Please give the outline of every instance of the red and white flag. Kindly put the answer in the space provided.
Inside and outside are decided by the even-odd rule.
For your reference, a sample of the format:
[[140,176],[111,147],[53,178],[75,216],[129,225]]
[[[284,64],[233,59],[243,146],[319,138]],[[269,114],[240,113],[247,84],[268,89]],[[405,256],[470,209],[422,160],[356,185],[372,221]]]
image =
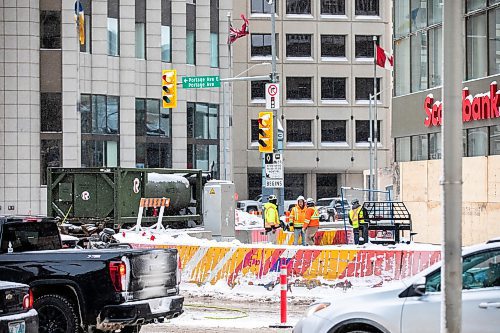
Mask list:
[[377,65],[388,70],[393,70],[393,61],[394,63],[393,55],[389,55],[384,49],[377,45],[376,46],[377,50],[376,55],[376,61]]
[[230,24],[228,40],[226,43],[231,44],[236,41],[236,40],[249,34],[249,22],[247,18],[242,14],[241,15],[242,20],[243,18],[244,23],[242,24],[241,29],[233,28],[232,23]]

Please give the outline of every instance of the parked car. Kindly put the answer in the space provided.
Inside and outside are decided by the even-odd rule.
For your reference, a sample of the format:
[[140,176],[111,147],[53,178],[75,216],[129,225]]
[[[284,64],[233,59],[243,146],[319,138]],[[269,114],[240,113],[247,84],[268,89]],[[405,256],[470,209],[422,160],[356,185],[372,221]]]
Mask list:
[[[352,332],[363,333],[405,333],[440,332],[440,311],[442,299],[441,290],[441,263],[438,263],[411,278],[401,281],[396,281],[382,287],[355,294],[336,295],[332,298],[323,299],[312,304],[303,318],[298,322],[293,331],[295,333],[348,333]],[[467,248],[463,250],[462,277],[463,282],[462,299],[462,333],[468,333],[478,332],[489,333],[498,332],[500,325],[500,242],[492,242]]]
[[254,200],[242,200],[237,202],[236,208],[245,212],[250,213],[257,213],[262,212],[262,203]]
[[340,197],[333,197],[331,198],[322,198],[317,200],[316,205],[318,209],[320,216],[320,221],[324,221],[333,222],[337,219],[342,220],[345,214],[349,213],[350,205],[347,199],[343,199]]
[[58,227],[55,219],[44,217],[0,216],[0,280],[24,283],[32,288],[34,307],[39,315],[40,332],[52,332],[71,333],[82,331],[105,331],[138,332],[141,325],[174,317],[182,313],[183,297],[179,295],[180,273],[177,249],[143,249],[139,250],[118,248],[100,249],[63,249]]
[[36,310],[33,309],[33,298],[28,285],[10,282],[0,281],[0,332],[11,333],[38,333],[38,316]]

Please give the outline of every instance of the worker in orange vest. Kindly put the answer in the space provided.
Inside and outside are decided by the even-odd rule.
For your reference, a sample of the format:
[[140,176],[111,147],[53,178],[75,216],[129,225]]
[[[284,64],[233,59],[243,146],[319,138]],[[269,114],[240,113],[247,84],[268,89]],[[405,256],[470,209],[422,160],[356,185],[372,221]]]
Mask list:
[[300,235],[301,239],[301,244],[305,246],[306,245],[305,240],[305,233],[303,229],[303,226],[305,222],[305,215],[307,207],[305,202],[305,198],[302,196],[297,197],[297,203],[292,209],[290,216],[290,224],[294,229],[294,245],[298,245],[299,237]]
[[305,231],[305,237],[307,245],[314,245],[315,241],[314,237],[319,228],[319,213],[318,209],[315,205],[315,201],[311,198],[307,198],[306,203],[307,207],[305,215],[305,222],[303,226],[303,230]]

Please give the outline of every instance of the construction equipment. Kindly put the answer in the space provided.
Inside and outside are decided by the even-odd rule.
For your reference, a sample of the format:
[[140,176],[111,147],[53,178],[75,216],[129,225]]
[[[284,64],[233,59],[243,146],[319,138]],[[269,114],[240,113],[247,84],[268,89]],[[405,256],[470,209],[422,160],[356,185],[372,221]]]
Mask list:
[[[202,206],[203,186],[206,181],[210,180],[210,174],[203,174],[201,170],[189,169],[166,169],[126,168],[117,167],[113,168],[48,168],[47,205],[47,216],[65,218],[66,222],[74,224],[84,224],[91,223],[98,224],[101,228],[108,227],[116,230],[136,223],[141,198],[160,198],[165,197],[170,199],[170,206],[165,208],[165,215],[162,220],[165,225],[177,228],[195,224],[203,225]],[[146,226],[153,224],[157,221],[157,212],[152,208],[146,208],[142,223]]]
[[412,225],[411,216],[403,202],[393,201],[382,201],[380,202],[368,201],[363,203],[363,206],[368,213],[368,217],[366,219],[368,222],[368,231],[374,231],[375,237],[370,238],[370,243],[387,244],[393,244],[400,243],[405,230],[409,232],[409,237],[407,241],[410,242],[413,235],[412,230]]

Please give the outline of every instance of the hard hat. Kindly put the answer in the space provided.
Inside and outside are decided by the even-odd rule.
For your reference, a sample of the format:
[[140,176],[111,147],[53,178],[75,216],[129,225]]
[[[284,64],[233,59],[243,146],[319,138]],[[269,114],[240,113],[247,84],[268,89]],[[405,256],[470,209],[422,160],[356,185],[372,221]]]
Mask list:
[[302,195],[297,198],[297,202],[301,200],[305,201],[304,195],[303,197]]
[[357,199],[353,199],[351,203],[354,207],[354,205],[359,205],[359,200]]
[[268,201],[275,200],[277,200],[277,197],[275,195],[271,195],[268,197]]
[[308,206],[314,206],[315,204],[314,200],[311,198],[307,198],[306,202]]

